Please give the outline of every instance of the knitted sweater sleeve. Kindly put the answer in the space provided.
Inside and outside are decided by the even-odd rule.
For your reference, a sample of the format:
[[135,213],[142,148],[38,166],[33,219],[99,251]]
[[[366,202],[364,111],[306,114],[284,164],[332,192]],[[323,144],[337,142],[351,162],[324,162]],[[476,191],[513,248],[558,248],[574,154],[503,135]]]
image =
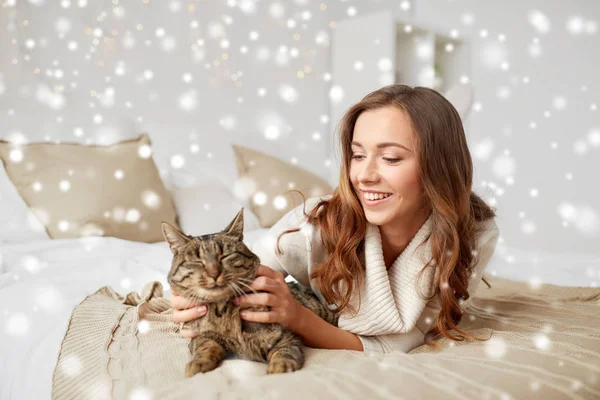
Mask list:
[[485,222],[487,227],[487,228],[481,235],[478,240],[478,262],[474,269],[470,278],[468,289],[469,295],[469,299],[462,302],[461,307],[464,309],[471,301],[480,285],[484,273],[494,253],[499,237],[499,230],[493,218]]
[[368,354],[387,353],[394,351],[398,351],[406,353],[422,344],[424,340],[424,333],[418,328],[417,327],[406,333],[401,333],[371,336],[361,335],[357,335],[361,341],[363,346],[363,352]]
[[[251,251],[258,255],[262,264],[282,273],[285,277],[290,276],[303,285],[308,287],[310,285],[308,277],[308,249],[311,245],[312,231],[309,224],[306,223],[306,218],[303,212],[309,213],[316,205],[320,198],[314,197],[306,200],[306,202],[291,210],[272,226],[267,233],[249,245]],[[282,234],[279,243],[279,247],[282,251],[281,255],[277,250],[277,240],[280,234],[290,229],[298,229],[298,231]]]

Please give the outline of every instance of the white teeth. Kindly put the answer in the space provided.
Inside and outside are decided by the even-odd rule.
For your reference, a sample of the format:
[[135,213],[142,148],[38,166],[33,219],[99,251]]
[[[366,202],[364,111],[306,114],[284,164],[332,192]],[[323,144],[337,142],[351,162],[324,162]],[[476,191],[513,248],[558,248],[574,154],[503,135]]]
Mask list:
[[385,198],[390,196],[391,194],[392,193],[381,194],[367,193],[363,193],[364,197],[369,200],[377,200]]

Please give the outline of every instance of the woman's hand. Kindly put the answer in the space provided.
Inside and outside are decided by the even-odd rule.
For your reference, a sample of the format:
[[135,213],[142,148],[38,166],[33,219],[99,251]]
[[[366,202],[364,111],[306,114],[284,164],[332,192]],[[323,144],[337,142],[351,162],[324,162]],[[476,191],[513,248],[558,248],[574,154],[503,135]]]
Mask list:
[[[202,303],[193,303],[179,295],[179,293],[172,291],[171,302],[174,310],[173,313],[173,321],[178,324],[182,324],[185,322],[192,321],[207,314],[207,307]],[[192,338],[198,335],[189,329],[180,329],[180,333],[183,337]]]
[[241,318],[248,321],[266,323],[277,323],[292,331],[296,331],[300,325],[304,314],[304,308],[292,295],[282,273],[261,264],[258,268],[256,278],[249,286],[255,290],[263,290],[269,293],[251,293],[237,297],[233,300],[235,304],[260,305],[266,305],[271,307],[271,310],[262,312],[245,310],[240,313]]

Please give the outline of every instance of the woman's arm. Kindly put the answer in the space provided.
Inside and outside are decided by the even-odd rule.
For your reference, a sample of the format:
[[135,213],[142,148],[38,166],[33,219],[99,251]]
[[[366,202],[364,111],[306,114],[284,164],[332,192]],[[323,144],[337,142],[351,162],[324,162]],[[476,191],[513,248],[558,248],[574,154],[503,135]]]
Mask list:
[[327,349],[344,349],[364,352],[366,354],[380,354],[395,351],[399,351],[407,353],[414,348],[422,344],[424,339],[424,334],[417,328],[407,333],[394,334],[375,336],[360,336],[332,325],[325,321],[308,309],[302,306],[302,310],[296,326],[292,325],[290,329],[300,336],[306,346],[314,348]]
[[306,307],[301,306],[301,311],[296,323],[290,327],[292,331],[302,338],[305,345],[309,347],[323,349],[345,349],[359,351],[363,351],[363,346],[361,341],[358,336],[328,323]]
[[291,293],[282,273],[274,270],[267,266],[260,265],[257,270],[257,278],[248,286],[252,289],[264,291],[245,294],[234,299],[234,303],[240,305],[248,304],[270,306],[270,311],[250,311],[245,308],[240,313],[240,317],[245,320],[264,323],[278,323],[301,337],[305,345],[315,348],[332,349],[346,349],[363,351],[362,343],[356,335],[330,324],[301,304]]

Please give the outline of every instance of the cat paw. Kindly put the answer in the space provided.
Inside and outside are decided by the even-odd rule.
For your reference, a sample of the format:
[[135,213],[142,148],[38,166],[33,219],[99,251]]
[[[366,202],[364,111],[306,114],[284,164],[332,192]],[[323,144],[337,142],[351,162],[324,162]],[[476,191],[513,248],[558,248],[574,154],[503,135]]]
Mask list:
[[271,360],[268,365],[267,374],[282,373],[293,372],[300,369],[300,365],[296,361],[287,359],[280,359],[276,360]]
[[186,367],[185,376],[187,379],[199,373],[205,373],[213,370],[217,367],[217,363],[211,361],[200,359],[196,359],[189,362]]

